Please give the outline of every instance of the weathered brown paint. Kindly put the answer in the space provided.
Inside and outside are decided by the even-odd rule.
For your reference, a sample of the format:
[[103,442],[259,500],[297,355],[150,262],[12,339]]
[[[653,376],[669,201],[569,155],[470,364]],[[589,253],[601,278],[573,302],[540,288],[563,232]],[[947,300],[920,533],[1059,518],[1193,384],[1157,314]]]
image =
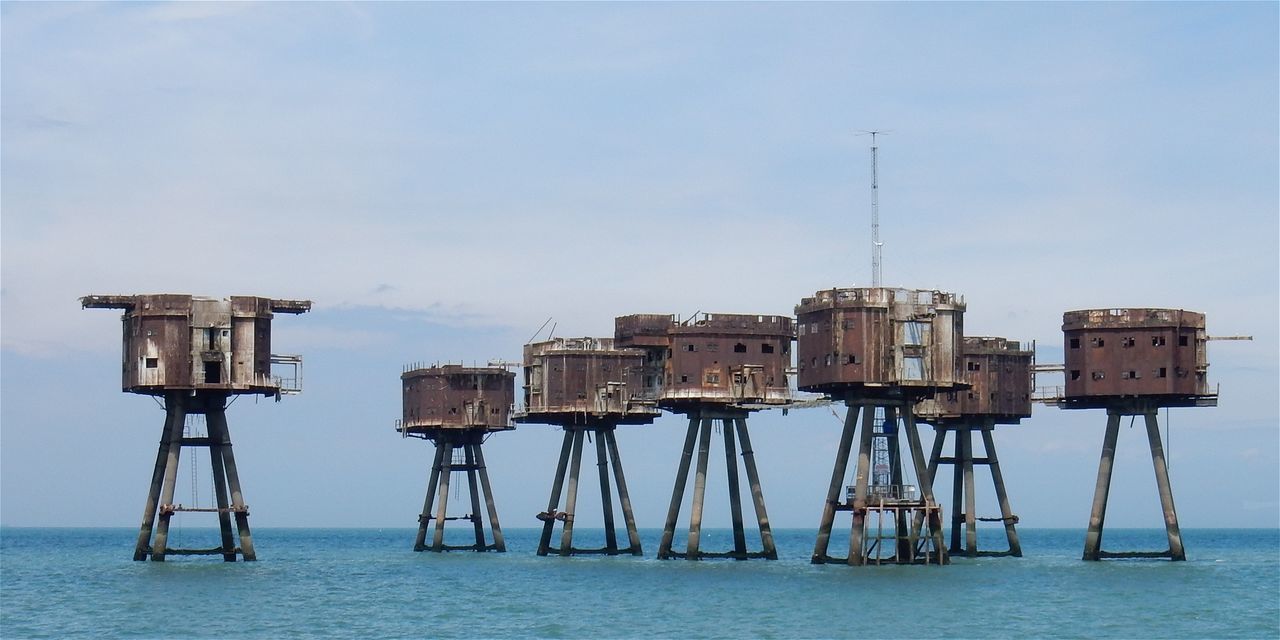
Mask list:
[[443,365],[409,370],[402,374],[403,409],[400,429],[408,434],[423,435],[429,438],[440,430],[469,430],[476,429],[487,432],[513,429],[511,421],[514,400],[514,373],[500,367],[468,367],[460,365]]
[[1101,408],[1109,405],[1109,400],[1128,397],[1163,398],[1162,406],[1203,406],[1216,404],[1216,393],[1210,390],[1207,380],[1207,339],[1204,314],[1177,309],[1131,308],[1127,309],[1096,309],[1065,312],[1063,317],[1065,394],[1061,404],[1066,408]]

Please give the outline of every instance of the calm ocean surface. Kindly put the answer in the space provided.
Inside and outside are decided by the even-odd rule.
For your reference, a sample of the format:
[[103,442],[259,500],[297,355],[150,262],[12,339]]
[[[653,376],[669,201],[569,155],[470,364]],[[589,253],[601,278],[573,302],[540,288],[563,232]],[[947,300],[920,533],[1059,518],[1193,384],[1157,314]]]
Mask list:
[[[167,563],[131,562],[135,529],[46,529],[0,528],[0,634],[4,637],[565,637],[944,637],[1280,637],[1280,530],[1183,530],[1190,561],[1131,560],[1088,563],[1080,560],[1083,530],[1019,529],[1026,558],[956,559],[950,567],[878,567],[812,566],[808,561],[816,533],[811,529],[777,530],[780,561],[654,560],[660,531],[641,530],[647,557],[537,558],[537,529],[507,529],[508,553],[412,553],[413,529],[255,529],[259,562],[226,564],[212,557],[173,558]],[[1162,530],[1107,530],[1104,549],[1151,550],[1165,547]],[[215,546],[214,530],[188,529],[174,533],[176,547]],[[704,550],[722,550],[732,545],[728,530],[704,531]],[[603,535],[588,529],[574,532],[577,546],[594,546]],[[1000,531],[982,531],[987,546],[1002,540]]]

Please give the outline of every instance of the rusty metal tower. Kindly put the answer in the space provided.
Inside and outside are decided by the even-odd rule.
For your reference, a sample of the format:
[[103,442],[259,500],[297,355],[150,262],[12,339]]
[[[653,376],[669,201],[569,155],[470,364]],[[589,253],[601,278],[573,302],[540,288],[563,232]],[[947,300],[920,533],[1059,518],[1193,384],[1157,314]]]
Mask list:
[[[777,559],[777,555],[746,423],[750,411],[791,404],[792,397],[787,378],[793,336],[792,319],[779,315],[701,314],[682,322],[672,315],[648,314],[617,317],[615,323],[615,346],[640,348],[646,353],[642,375],[643,398],[655,400],[659,407],[689,416],[687,434],[658,553],[659,560],[681,557],[691,560],[715,557]],[[723,433],[734,543],[732,552],[702,552],[700,541],[708,462],[713,427],[717,422]],[[742,459],[761,536],[762,551],[748,552],[743,521],[736,449],[740,440]],[[684,552],[671,549],[696,445],[698,451],[687,546]]]
[[[1031,415],[1031,384],[1034,365],[1034,346],[996,337],[965,337],[963,341],[964,380],[970,388],[945,391],[921,402],[916,408],[918,419],[935,427],[935,436],[928,466],[928,481],[932,486],[940,463],[953,465],[953,488],[951,508],[950,553],[971,557],[984,556],[1022,556],[1016,529],[1018,518],[1012,511],[995,448],[993,432],[996,425],[1015,425]],[[980,518],[976,516],[974,464],[988,466],[1001,513],[1000,518]],[[1001,522],[1004,526],[1008,547],[1007,551],[980,551],[978,547],[977,524],[979,520]],[[983,439],[984,457],[974,456],[973,431],[978,431]],[[948,434],[955,434],[952,457],[941,457]],[[961,546],[961,529],[965,531],[965,544]]]
[[[403,395],[403,413],[395,428],[405,437],[414,437],[434,441],[436,448],[413,550],[439,552],[448,550],[505,551],[505,542],[501,529],[481,447],[488,434],[513,429],[511,421],[514,399],[514,373],[501,366],[469,367],[461,365],[438,365],[429,367],[409,366],[401,376]],[[461,516],[448,516],[447,511],[450,482],[453,473],[465,473],[469,489],[471,513]],[[447,545],[444,540],[446,521],[467,520],[473,524],[475,542],[471,545]],[[480,502],[482,489],[493,541],[487,544]],[[431,545],[425,542],[429,528],[433,533]]]
[[[1046,400],[1064,409],[1106,409],[1108,418],[1083,556],[1084,561],[1111,558],[1168,558],[1175,561],[1186,560],[1156,415],[1160,407],[1216,407],[1218,393],[1207,384],[1207,338],[1204,314],[1178,309],[1131,308],[1070,311],[1063,315],[1065,385],[1062,393]],[[1108,552],[1101,549],[1103,530],[1120,421],[1124,416],[1144,418],[1170,548],[1157,552]]]
[[[123,309],[122,391],[162,398],[166,415],[143,518],[135,548],[134,560],[164,561],[168,555],[221,555],[225,561],[234,562],[238,555],[246,561],[256,560],[256,556],[225,414],[228,398],[241,395],[276,396],[299,392],[300,357],[271,355],[271,321],[274,313],[300,314],[310,310],[311,302],[240,296],[222,300],[173,294],[148,295],[92,295],[81,298],[82,308]],[[185,447],[208,448],[217,507],[186,506],[173,503],[181,451]],[[181,512],[216,512],[220,526],[220,546],[208,549],[175,549],[167,547],[172,514]],[[204,415],[207,426],[207,437],[189,437],[183,433],[189,415]],[[292,380],[271,375],[272,362],[293,366]]]
[[[642,349],[615,349],[613,338],[559,338],[525,345],[523,359],[525,377],[524,410],[515,417],[518,423],[539,423],[559,426],[565,432],[547,510],[537,516],[543,523],[537,554],[542,557],[552,553],[562,556],[580,554],[643,555],[642,548],[615,437],[615,429],[622,424],[640,425],[652,423],[660,413],[654,400],[643,397],[643,371],[646,354]],[[581,549],[573,546],[576,505],[584,440],[587,436],[594,440],[605,529],[605,547],[598,549]],[[611,466],[629,541],[626,549],[618,546],[609,475]],[[559,547],[551,547],[551,541],[556,521],[563,523]],[[559,510],[561,496],[565,488],[566,473],[568,480],[564,511]]]
[[[846,403],[847,412],[812,560],[816,564],[842,561],[854,566],[869,563],[949,563],[942,537],[941,510],[933,495],[927,465],[920,443],[913,406],[937,393],[966,387],[961,366],[963,300],[953,294],[937,291],[873,287],[823,290],[803,300],[796,308],[797,320],[798,390],[821,393]],[[877,409],[886,417],[879,429],[888,442],[888,483],[872,482],[871,464]],[[853,515],[848,556],[842,559],[827,555],[835,513],[849,510]],[[905,431],[918,488],[905,482],[898,433]],[[846,485],[846,475],[859,412],[863,415],[853,485]],[[920,538],[910,524],[914,518],[928,525],[928,534]],[[876,515],[874,532],[868,514]],[[887,517],[891,531],[887,535],[884,530]]]

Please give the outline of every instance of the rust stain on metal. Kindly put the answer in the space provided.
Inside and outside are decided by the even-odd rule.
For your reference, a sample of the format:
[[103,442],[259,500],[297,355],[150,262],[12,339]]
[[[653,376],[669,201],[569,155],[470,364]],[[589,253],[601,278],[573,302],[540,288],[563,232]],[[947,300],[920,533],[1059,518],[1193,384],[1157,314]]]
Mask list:
[[514,402],[514,373],[500,367],[470,367],[450,364],[410,369],[402,374],[403,409],[402,419],[396,428],[406,435],[431,435],[442,430],[479,430],[487,432],[514,429],[511,420]]
[[964,381],[968,388],[941,392],[931,399],[924,400],[917,405],[916,414],[924,421],[935,425],[949,422],[972,423],[975,419],[993,424],[1017,424],[1032,414],[1032,370],[1034,366],[1034,351],[1031,345],[1024,345],[1016,341],[998,337],[965,337],[963,341],[963,366]]
[[1163,406],[1216,406],[1217,393],[1208,386],[1207,337],[1204,314],[1177,309],[1133,308],[1129,309],[1096,309],[1065,312],[1063,318],[1065,365],[1065,393],[1058,405],[1064,408],[1101,408],[1125,398],[1144,398],[1157,401]]
[[788,376],[794,332],[792,319],[786,316],[737,314],[701,314],[681,322],[673,315],[639,314],[618,317],[615,321],[615,346],[642,348],[646,354],[642,377],[645,397],[654,399],[661,407],[681,412],[698,406],[785,405],[793,402]]
[[660,413],[653,398],[646,397],[644,385],[645,350],[633,348],[615,348],[613,338],[578,338],[560,338],[525,345],[523,359],[525,378],[523,391],[525,409],[516,416],[516,421],[564,425],[589,424],[650,424]]

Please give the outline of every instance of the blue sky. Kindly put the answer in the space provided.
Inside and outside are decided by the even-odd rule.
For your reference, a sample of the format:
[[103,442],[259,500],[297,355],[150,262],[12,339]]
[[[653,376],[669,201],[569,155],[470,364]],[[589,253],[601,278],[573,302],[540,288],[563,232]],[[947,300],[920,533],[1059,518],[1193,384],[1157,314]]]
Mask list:
[[[279,404],[241,399],[228,417],[257,526],[412,526],[424,492],[430,445],[397,437],[400,367],[407,362],[518,360],[521,344],[550,316],[560,335],[609,335],[614,315],[643,312],[785,313],[817,288],[869,284],[870,161],[863,129],[882,128],[881,200],[885,283],[960,292],[967,300],[966,332],[1038,341],[1042,362],[1060,361],[1063,310],[1118,306],[1182,307],[1207,313],[1211,335],[1252,334],[1254,343],[1212,343],[1210,377],[1222,387],[1221,407],[1169,412],[1174,492],[1183,526],[1278,526],[1280,520],[1280,413],[1277,409],[1280,53],[1275,3],[838,4],[6,3],[0,6],[0,178],[0,390],[0,523],[7,525],[133,525],[138,520],[162,419],[151,400],[118,392],[119,326],[112,312],[79,310],[80,294],[156,292],[310,298],[316,311],[276,322],[275,349],[305,355],[307,390]],[[1085,526],[1106,416],[1038,407],[1032,419],[996,435],[1011,497],[1025,526]],[[772,518],[778,526],[816,527],[840,423],[829,410],[817,409],[751,419]],[[560,436],[535,425],[493,437],[486,449],[505,526],[532,526],[546,499]],[[679,416],[619,435],[641,526],[660,526],[684,432]],[[1122,433],[1108,525],[1159,526],[1158,500],[1140,426]],[[712,504],[710,523],[728,521]]]

